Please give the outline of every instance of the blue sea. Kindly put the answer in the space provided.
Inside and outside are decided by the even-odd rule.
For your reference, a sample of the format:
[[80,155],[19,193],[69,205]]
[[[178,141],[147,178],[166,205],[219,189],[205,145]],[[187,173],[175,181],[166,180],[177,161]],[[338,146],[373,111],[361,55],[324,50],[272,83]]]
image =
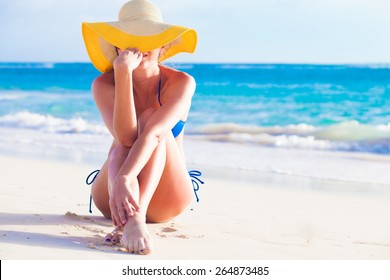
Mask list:
[[[197,85],[186,127],[186,137],[217,142],[230,142],[279,148],[363,152],[382,154],[390,154],[390,65],[332,65],[280,64],[195,64],[173,63],[166,65],[191,74],[196,79]],[[3,131],[1,142],[34,142],[38,139],[17,139],[18,131],[29,136],[28,131],[40,133],[41,139],[50,139],[51,144],[57,139],[73,137],[78,139],[90,137],[94,135],[108,135],[92,97],[90,88],[93,80],[100,73],[89,63],[0,63],[0,131]]]

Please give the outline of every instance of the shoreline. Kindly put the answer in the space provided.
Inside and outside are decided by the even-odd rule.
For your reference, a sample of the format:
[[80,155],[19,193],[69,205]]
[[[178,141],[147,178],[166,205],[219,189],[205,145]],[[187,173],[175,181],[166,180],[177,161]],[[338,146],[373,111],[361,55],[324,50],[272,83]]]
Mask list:
[[[345,260],[390,259],[390,199],[386,192],[372,192],[372,186],[365,184],[348,183],[349,189],[343,183],[284,175],[249,172],[230,168],[228,175],[224,169],[202,167],[204,182],[198,193],[201,202],[193,204],[180,216],[165,224],[148,224],[148,228],[154,240],[155,252],[148,256],[128,255],[115,246],[106,246],[103,242],[103,236],[112,229],[110,221],[101,217],[94,205],[92,214],[88,214],[89,190],[84,181],[91,168],[90,164],[0,156],[0,160],[4,173],[0,181],[2,188],[0,218],[0,259],[132,259],[137,260],[160,259],[247,259],[302,260],[309,259],[321,260],[328,259]],[[355,189],[360,187],[365,192],[360,192]]]
[[[386,171],[390,165],[390,156],[364,152],[352,152],[325,150],[272,147],[250,144],[212,141],[195,139],[187,135],[184,140],[184,147],[187,165],[189,170],[195,166],[199,168],[220,168],[230,170],[239,170],[251,172],[257,172],[297,176],[306,178],[345,182],[362,183],[370,185],[376,185],[390,188],[390,173]],[[72,162],[78,164],[87,164],[92,166],[93,170],[98,169],[105,161],[111,142],[111,137],[107,135],[50,133],[29,129],[23,129],[1,128],[0,136],[3,140],[0,144],[0,155],[23,158],[55,160],[61,162]]]

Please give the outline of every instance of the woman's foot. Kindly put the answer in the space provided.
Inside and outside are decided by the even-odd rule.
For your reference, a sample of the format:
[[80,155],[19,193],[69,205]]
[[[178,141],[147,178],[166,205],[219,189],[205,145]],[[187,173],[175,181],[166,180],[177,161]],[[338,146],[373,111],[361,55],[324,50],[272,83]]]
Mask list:
[[145,216],[144,216],[139,212],[134,212],[134,214],[132,217],[128,217],[128,221],[124,227],[122,236],[121,243],[130,253],[143,254],[147,254],[151,253],[152,249],[152,241],[146,226]]

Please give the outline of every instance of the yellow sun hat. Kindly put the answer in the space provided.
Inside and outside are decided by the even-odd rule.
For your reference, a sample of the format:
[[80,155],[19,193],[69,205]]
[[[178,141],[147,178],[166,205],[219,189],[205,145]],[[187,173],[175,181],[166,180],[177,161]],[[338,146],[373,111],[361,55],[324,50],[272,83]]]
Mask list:
[[197,35],[196,30],[181,26],[166,24],[163,21],[160,10],[153,4],[145,0],[132,0],[123,5],[119,12],[118,21],[110,22],[82,23],[82,33],[87,51],[92,63],[99,71],[104,72],[111,70],[113,68],[112,63],[116,59],[117,55],[115,47],[122,49],[131,48],[136,48],[141,52],[146,52],[165,46],[165,52],[158,58],[160,62],[181,52],[185,52],[194,53],[197,42]]

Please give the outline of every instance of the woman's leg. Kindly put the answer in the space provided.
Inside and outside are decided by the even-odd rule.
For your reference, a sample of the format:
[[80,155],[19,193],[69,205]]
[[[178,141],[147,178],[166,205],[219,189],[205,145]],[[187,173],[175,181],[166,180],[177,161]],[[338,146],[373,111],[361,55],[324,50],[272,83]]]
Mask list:
[[99,173],[96,177],[93,183],[91,191],[93,201],[95,205],[106,218],[111,219],[111,212],[109,206],[108,176],[108,168],[110,161],[110,154],[105,162],[101,168]]
[[[138,192],[139,196],[138,202],[140,207],[139,211],[135,211],[133,216],[128,218],[126,225],[124,226],[121,244],[131,252],[142,254],[147,254],[151,252],[152,248],[152,241],[146,226],[146,215],[150,201],[158,185],[164,169],[166,158],[165,140],[162,140],[152,154],[149,160],[138,176],[136,180],[130,184],[134,193]],[[155,109],[146,109],[141,115],[138,120],[138,133],[141,134],[147,122],[155,111]]]
[[111,219],[111,213],[109,205],[110,181],[109,179],[114,180],[115,176],[119,169],[122,165],[128,154],[129,150],[128,148],[119,146],[114,140],[110,149],[107,159],[101,168],[99,173],[96,177],[92,186],[91,194],[95,205],[102,213],[105,217]]
[[[139,203],[142,211],[132,219],[130,218],[124,229],[124,233],[122,242],[131,252],[148,253],[151,249],[151,241],[145,225],[145,213],[146,219],[150,222],[164,222],[178,215],[186,208],[193,197],[191,182],[186,169],[184,159],[173,136],[169,133],[154,151],[149,161],[145,166],[139,175],[136,181],[130,184],[139,189]],[[93,185],[92,194],[96,205],[102,212],[105,217],[112,217],[108,205],[109,196],[108,177],[114,178],[115,170],[120,163],[128,151],[117,149],[115,143],[111,150],[109,158],[103,166]],[[147,122],[155,110],[151,109],[146,111],[139,117],[139,133],[141,133]]]
[[[169,134],[161,141],[151,156],[148,162],[137,177],[139,186],[139,194],[140,192],[139,202],[141,212],[145,212],[148,222],[164,222],[180,214],[188,205],[193,197],[191,181],[188,174],[183,155],[180,151],[177,143],[172,134]],[[141,133],[147,122],[152,115],[157,110],[153,109],[148,109],[139,117],[139,133]]]
[[193,189],[190,177],[189,177],[184,157],[178,146],[176,141],[172,134],[170,134],[165,137],[164,141],[166,154],[166,159],[162,175],[157,187],[149,203],[146,217],[148,222],[156,223],[165,222],[170,220],[183,212],[194,198]]

